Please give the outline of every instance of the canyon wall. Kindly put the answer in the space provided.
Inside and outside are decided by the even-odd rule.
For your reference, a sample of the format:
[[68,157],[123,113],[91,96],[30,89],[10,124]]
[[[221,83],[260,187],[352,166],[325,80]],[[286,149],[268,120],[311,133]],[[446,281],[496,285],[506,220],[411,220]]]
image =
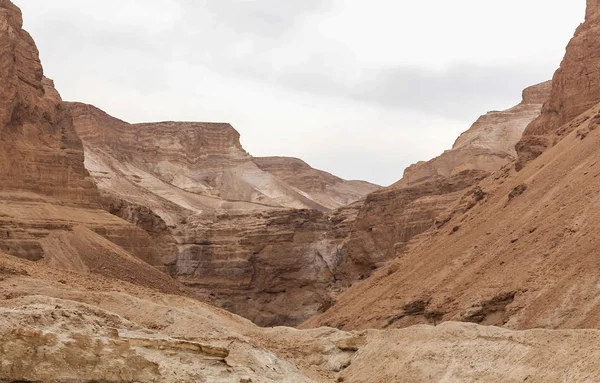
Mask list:
[[488,113],[480,118],[457,139],[452,149],[429,161],[420,162],[407,168],[402,179],[393,185],[370,194],[361,209],[343,250],[349,260],[349,267],[359,270],[359,274],[366,275],[386,262],[402,254],[413,240],[436,225],[443,225],[456,210],[467,209],[484,196],[482,191],[473,187],[480,181],[517,158],[514,146],[529,123],[539,115],[542,105],[549,95],[552,82],[545,82],[526,88],[523,92],[521,103],[505,111]]
[[408,249],[413,241],[436,225],[443,225],[455,211],[466,209],[483,197],[482,192],[472,186],[516,157],[513,146],[528,123],[536,117],[550,89],[548,82],[525,89],[521,104],[503,112],[491,112],[481,118],[459,138],[453,148],[436,159],[409,167],[402,181],[381,190],[366,182],[344,180],[311,167],[299,159],[281,157],[253,158],[244,151],[239,142],[239,135],[229,124],[179,123],[127,124],[92,106],[79,103],[66,103],[85,146],[85,164],[98,185],[104,208],[138,225],[153,236],[159,259],[169,274],[208,300],[263,325],[295,325],[330,306],[338,295]]
[[564,58],[559,69],[555,72],[552,82],[552,89],[550,98],[543,108],[541,116],[529,125],[517,147],[519,158],[517,165],[518,170],[522,169],[527,163],[554,145],[577,127],[578,123],[570,124],[577,117],[600,102],[600,37],[600,2],[596,0],[587,0],[587,6],[585,22],[578,27],[574,36],[568,44]]
[[44,77],[36,46],[30,35],[22,29],[23,22],[20,10],[9,1],[1,1],[0,7],[0,76],[2,83],[0,90],[0,191],[26,190],[79,203],[88,203],[94,198],[95,189],[83,164],[83,147],[73,127],[71,118],[57,93],[52,86],[52,82]]
[[1,0],[0,5],[0,128],[0,250],[25,259],[42,262],[67,269],[113,275],[119,278],[138,281],[143,284],[155,283],[160,280],[167,291],[178,290],[169,278],[150,265],[162,267],[159,256],[148,233],[132,224],[118,218],[101,209],[98,191],[84,165],[84,153],[82,144],[74,129],[71,115],[50,80],[44,77],[37,49],[31,36],[22,29],[23,22],[20,10],[8,0]]

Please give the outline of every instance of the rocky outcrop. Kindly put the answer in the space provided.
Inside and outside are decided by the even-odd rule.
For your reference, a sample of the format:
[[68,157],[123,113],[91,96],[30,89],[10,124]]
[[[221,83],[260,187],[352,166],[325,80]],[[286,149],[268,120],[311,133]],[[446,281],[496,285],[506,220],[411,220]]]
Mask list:
[[530,124],[525,131],[523,137],[517,146],[519,157],[517,169],[521,169],[528,163],[571,132],[577,124],[566,125],[580,115],[600,102],[600,56],[598,52],[600,48],[600,2],[596,0],[587,0],[587,8],[585,21],[576,31],[574,36],[567,47],[566,54],[559,68],[554,75],[552,89],[550,98],[543,108],[541,116]]
[[0,77],[2,85],[0,91],[0,191],[15,190],[25,190],[59,198],[78,203],[87,203],[94,198],[95,190],[86,170],[83,165],[83,152],[81,143],[73,128],[71,117],[48,79],[44,78],[42,68],[34,41],[28,33],[21,28],[23,22],[20,10],[9,1],[3,0],[0,4]]
[[82,144],[74,129],[71,115],[55,89],[53,82],[44,76],[37,49],[31,36],[23,30],[21,11],[8,0],[0,0],[0,250],[19,257],[81,272],[112,273],[122,279],[138,281],[143,284],[162,282],[163,291],[179,291],[179,286],[150,265],[163,266],[153,240],[145,231],[123,220],[116,218],[100,208],[98,191],[84,166],[84,153]]
[[366,277],[375,269],[405,252],[411,242],[434,227],[442,227],[455,212],[470,208],[484,196],[480,195],[478,201],[463,201],[464,194],[475,193],[474,185],[516,158],[514,147],[528,123],[538,116],[543,102],[549,95],[551,83],[546,82],[524,89],[521,104],[502,112],[491,112],[479,118],[475,124],[458,138],[452,149],[429,161],[415,164],[406,169],[402,179],[390,187],[374,192],[367,197],[343,245],[342,251],[347,260],[345,270],[351,278],[358,276]]
[[599,373],[598,364],[600,335],[597,330],[577,331],[536,330],[515,332],[505,329],[461,323],[445,323],[436,327],[420,326],[406,329],[349,333],[329,328],[301,331],[285,327],[258,328],[248,321],[199,301],[165,294],[108,278],[62,271],[17,260],[0,253],[0,381],[15,382],[165,382],[300,382],[367,382],[402,381],[413,382],[451,380],[458,381],[583,381]]
[[449,177],[467,170],[480,170],[490,172],[494,172],[503,166],[515,160],[517,156],[515,145],[520,139],[526,127],[539,116],[543,103],[548,100],[552,86],[552,81],[542,83],[524,89],[521,103],[514,107],[504,111],[494,111],[480,117],[471,128],[462,134],[456,141],[452,149],[445,152],[438,157],[426,162],[420,162],[411,166],[405,170],[403,178],[399,181],[397,185],[405,186],[429,180],[439,176]]
[[331,302],[331,290],[336,287],[336,274],[340,261],[337,257],[337,241],[327,235],[334,226],[323,213],[315,210],[276,210],[250,214],[244,213],[218,213],[211,215],[199,215],[188,217],[185,224],[172,231],[177,240],[179,252],[173,273],[179,281],[199,292],[220,306],[245,317],[262,326],[295,325],[328,307]]

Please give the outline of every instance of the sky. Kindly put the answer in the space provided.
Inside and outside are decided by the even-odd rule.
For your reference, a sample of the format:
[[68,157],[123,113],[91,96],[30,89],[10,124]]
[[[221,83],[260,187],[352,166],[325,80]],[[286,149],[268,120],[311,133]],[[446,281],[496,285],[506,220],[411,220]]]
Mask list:
[[12,0],[23,10],[25,27],[36,40],[47,77],[53,78],[64,100],[90,103],[127,122],[174,121],[230,122],[240,133],[242,144],[252,156],[286,156],[302,158],[311,165],[347,179],[361,179],[387,186],[401,178],[405,167],[417,161],[433,158],[452,146],[454,140],[482,114],[490,110],[502,110],[519,103],[523,88],[550,79],[559,65],[568,42],[585,14],[585,0],[451,0],[286,0]]

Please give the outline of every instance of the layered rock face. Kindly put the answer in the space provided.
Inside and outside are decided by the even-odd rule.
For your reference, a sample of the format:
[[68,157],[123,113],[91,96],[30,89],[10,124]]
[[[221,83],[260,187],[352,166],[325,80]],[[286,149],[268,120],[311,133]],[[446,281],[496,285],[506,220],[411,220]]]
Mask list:
[[3,0],[0,4],[0,76],[2,83],[0,93],[0,190],[26,190],[75,202],[89,202],[95,194],[95,190],[83,165],[83,152],[81,143],[74,130],[70,116],[63,105],[50,80],[44,78],[35,43],[29,34],[21,28],[23,22],[20,10],[9,1]]
[[143,228],[153,237],[159,258],[169,274],[212,301],[261,325],[295,325],[330,305],[331,296],[349,284],[347,280],[339,281],[335,276],[345,273],[346,266],[339,252],[348,229],[347,222],[359,212],[355,205],[333,220],[324,213],[331,208],[349,204],[379,188],[366,182],[343,180],[328,173],[313,169],[300,159],[280,157],[252,158],[241,147],[238,134],[229,124],[181,123],[129,124],[112,117],[92,106],[78,103],[67,103],[85,147],[85,164],[95,179],[101,193],[103,206],[110,212]]
[[[29,34],[22,29],[21,11],[9,1],[1,0],[0,5],[0,240],[0,250],[30,260],[43,262],[65,268],[87,272],[112,273],[122,278],[148,283],[148,276],[154,276],[153,283],[161,279],[167,291],[175,291],[171,281],[148,264],[162,266],[153,241],[146,232],[101,210],[97,190],[84,165],[83,146],[74,129],[71,116],[54,87],[52,81],[44,77],[36,46]],[[134,269],[143,269],[138,275]]]
[[336,274],[340,261],[337,257],[338,242],[328,235],[334,225],[323,213],[315,210],[275,210],[252,214],[231,212],[189,217],[185,225],[180,226],[172,232],[178,243],[179,252],[174,270],[179,281],[205,294],[206,298],[222,307],[245,317],[262,326],[295,325],[330,306],[332,290],[336,288]]
[[549,82],[525,89],[522,103],[506,112],[493,112],[483,117],[457,141],[454,149],[431,161],[408,169],[407,174],[423,173],[417,167],[435,170],[413,182],[405,182],[410,175],[391,187],[369,194],[365,200],[326,214],[320,213],[328,208],[350,203],[374,190],[374,186],[365,182],[346,181],[327,173],[313,169],[301,160],[281,157],[252,158],[240,147],[238,133],[227,124],[182,123],[130,124],[114,118],[92,106],[78,103],[67,103],[84,143],[87,167],[98,183],[107,210],[141,226],[155,238],[162,262],[171,275],[215,303],[262,325],[295,325],[329,307],[335,296],[405,251],[413,239],[432,228],[436,221],[443,223],[456,211],[464,208],[462,198],[467,189],[514,157],[513,147],[521,131],[536,116],[549,90]]
[[517,165],[518,170],[571,132],[576,126],[567,124],[578,116],[600,102],[600,27],[600,2],[596,0],[587,0],[587,8],[585,21],[576,31],[574,36],[567,47],[566,54],[559,68],[554,75],[552,91],[549,101],[544,105],[541,116],[529,125],[517,147],[519,158]]
[[325,211],[351,203],[379,188],[373,184],[345,181],[330,174],[313,169],[299,160],[287,158],[253,158],[244,151],[239,142],[239,133],[228,124],[190,123],[169,122],[149,124],[129,124],[112,117],[93,106],[76,103],[67,103],[68,107],[74,117],[77,131],[84,143],[86,154],[86,165],[96,180],[101,190],[149,207],[171,224],[182,217],[170,214],[174,204],[193,213],[217,209],[234,210],[264,210],[270,207],[283,208],[307,208]]
[[449,177],[466,170],[482,170],[492,173],[516,158],[515,144],[519,141],[526,127],[539,116],[543,104],[548,100],[552,86],[552,82],[548,81],[527,88],[523,91],[522,102],[514,107],[500,112],[494,111],[480,117],[471,128],[462,134],[456,141],[452,149],[445,152],[438,157],[429,161],[415,164],[406,169],[403,177],[396,185],[404,186],[415,184],[432,179],[438,176]]

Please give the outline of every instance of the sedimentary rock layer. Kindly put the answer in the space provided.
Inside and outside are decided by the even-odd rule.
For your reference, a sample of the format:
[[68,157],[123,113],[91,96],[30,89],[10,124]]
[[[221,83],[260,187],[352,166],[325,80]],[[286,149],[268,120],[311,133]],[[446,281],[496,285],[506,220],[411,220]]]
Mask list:
[[526,88],[523,92],[521,103],[505,111],[492,111],[482,116],[466,131],[457,139],[452,148],[441,155],[429,161],[420,162],[411,166],[405,170],[403,178],[396,184],[403,186],[414,184],[429,180],[438,176],[449,177],[466,170],[480,170],[492,173],[513,160],[517,157],[515,145],[520,139],[526,127],[540,115],[540,111],[544,102],[548,100],[552,86],[552,82],[548,81]]
[[69,381],[78,382],[106,381],[121,383],[136,381],[141,383],[217,382],[263,383],[276,382],[415,382],[448,380],[467,381],[583,381],[599,374],[600,334],[597,330],[577,331],[534,330],[520,332],[462,323],[446,323],[437,327],[419,326],[406,329],[349,333],[329,328],[303,331],[283,327],[264,329],[227,312],[194,300],[165,294],[108,278],[62,271],[12,258],[0,253],[0,354],[0,381],[37,382]]
[[83,147],[73,128],[71,117],[53,88],[50,80],[44,78],[42,68],[34,41],[28,33],[21,28],[23,22],[20,10],[9,1],[3,0],[0,4],[0,78],[1,82],[0,97],[0,190],[26,190],[65,199],[72,202],[85,203],[94,198],[95,190],[86,170],[83,165]]
[[229,124],[178,122],[167,122],[147,124],[129,124],[115,118],[92,106],[78,103],[66,103],[74,117],[76,130],[84,142],[86,153],[86,165],[96,180],[100,190],[151,208],[168,222],[176,220],[169,214],[173,207],[160,205],[170,204],[193,213],[216,209],[235,210],[264,210],[270,207],[307,208],[325,211],[352,203],[379,188],[366,182],[346,181],[327,173],[312,168],[302,161],[291,158],[252,158],[240,145],[238,132]]
[[163,267],[163,263],[148,233],[132,224],[111,215],[101,209],[98,192],[85,167],[83,146],[74,129],[71,115],[55,89],[52,81],[44,77],[36,46],[30,35],[22,29],[21,11],[9,1],[1,0],[0,8],[0,249],[16,256],[83,272],[112,273],[119,278],[137,280],[143,284],[162,282],[165,291],[176,291],[179,287],[152,266]]
[[574,36],[567,46],[566,54],[552,81],[553,85],[549,101],[544,105],[541,115],[527,127],[521,140],[517,146],[519,157],[516,169],[520,169],[525,165],[571,132],[573,126],[568,124],[581,114],[600,102],[600,37],[600,2],[596,0],[587,0],[587,7],[585,21],[576,31]]

